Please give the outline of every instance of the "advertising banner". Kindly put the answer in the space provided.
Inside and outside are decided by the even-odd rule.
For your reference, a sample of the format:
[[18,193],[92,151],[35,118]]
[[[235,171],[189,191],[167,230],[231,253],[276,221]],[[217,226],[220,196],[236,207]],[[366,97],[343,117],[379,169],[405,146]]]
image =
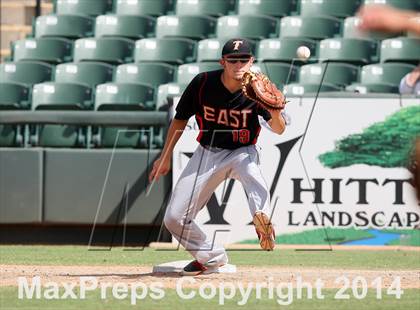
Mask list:
[[[420,100],[415,98],[402,100],[394,98],[318,98],[315,104],[313,98],[291,98],[286,109],[288,125],[283,135],[277,135],[263,125],[257,145],[260,155],[261,168],[271,193],[272,221],[276,228],[277,242],[300,244],[398,244],[417,245],[420,210],[410,179],[411,175],[407,168],[410,163],[409,157],[413,146],[413,139],[420,134]],[[239,181],[228,179],[217,188],[207,204],[197,216],[196,221],[208,235],[215,235],[215,242],[227,243],[257,243],[256,236],[248,206],[247,197]],[[199,132],[195,120],[191,118],[185,131],[175,148],[173,159],[173,181],[174,185],[198,144],[196,138]]]

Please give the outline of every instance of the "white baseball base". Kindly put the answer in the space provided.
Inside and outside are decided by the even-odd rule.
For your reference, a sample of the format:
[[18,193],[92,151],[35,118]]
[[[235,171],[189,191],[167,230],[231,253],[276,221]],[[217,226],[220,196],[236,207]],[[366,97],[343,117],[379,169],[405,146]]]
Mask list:
[[[183,260],[179,261],[175,261],[161,264],[153,267],[153,273],[180,273],[185,266],[189,263],[190,263],[190,260]],[[237,270],[236,265],[228,264],[225,265],[220,267],[212,268],[210,268],[204,272],[202,273],[204,274],[217,273],[236,273]]]

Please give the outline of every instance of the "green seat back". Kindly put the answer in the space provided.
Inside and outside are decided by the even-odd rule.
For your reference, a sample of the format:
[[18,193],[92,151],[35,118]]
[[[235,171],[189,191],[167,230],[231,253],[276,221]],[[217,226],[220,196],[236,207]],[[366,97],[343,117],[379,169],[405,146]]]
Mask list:
[[71,61],[72,57],[73,45],[71,41],[67,39],[59,38],[41,38],[37,39],[26,39],[15,41],[13,45],[13,60],[16,61],[26,60],[35,61],[42,61],[57,64],[55,63],[67,62]]
[[83,61],[97,61],[106,62],[114,64],[119,64],[133,61],[132,58],[134,42],[128,39],[118,38],[83,38],[75,41],[74,58],[74,62]]
[[19,145],[21,143],[17,143],[16,139],[18,135],[17,134],[17,126],[0,124],[0,147],[14,147]]
[[178,67],[177,76],[177,83],[180,84],[189,84],[192,79],[198,74],[202,72],[209,71],[217,70],[222,68],[220,64],[217,62],[204,62],[200,63],[191,63],[182,65]]
[[105,37],[107,36],[122,37],[134,39],[137,39],[154,36],[155,20],[148,16],[126,15],[101,15],[96,18],[95,33],[95,37]]
[[215,33],[216,21],[214,18],[205,16],[185,15],[180,16],[162,16],[157,18],[156,35],[157,38],[168,37],[184,37],[192,39],[202,39],[206,38]]
[[[341,86],[350,84],[358,79],[359,67],[354,65],[343,63],[324,63],[320,64],[313,64],[305,65],[300,68],[299,78],[299,82],[303,84],[318,84],[322,82]],[[325,69],[326,71],[324,75]]]
[[288,16],[281,19],[280,28],[280,38],[289,37],[300,37],[314,39],[321,39],[334,37],[336,35],[340,32],[341,22],[339,19],[333,17],[327,16]]
[[75,38],[88,37],[93,35],[93,19],[87,16],[73,15],[47,15],[43,16],[36,17],[35,28],[35,38],[46,37],[64,37],[72,39]]
[[82,147],[86,145],[86,128],[70,125],[41,125],[37,127],[36,133],[32,140],[34,146],[53,147]]
[[234,10],[235,6],[235,0],[177,0],[176,7],[176,15],[201,15],[218,16],[227,15]]
[[12,62],[0,64],[0,82],[16,82],[30,85],[44,82],[45,81],[51,81],[54,67],[52,65],[41,62],[31,61],[26,61],[24,62]]
[[300,11],[301,15],[313,15],[311,16],[327,15],[339,17],[353,16],[356,12],[361,3],[361,0],[347,0],[343,1],[331,0],[321,0],[323,1],[315,0],[301,0]]
[[285,86],[284,91],[287,96],[300,96],[306,94],[312,94],[317,93],[318,89],[320,89],[320,92],[334,92],[341,91],[341,88],[335,85],[324,83],[320,86],[319,84],[309,84],[293,83]]
[[223,16],[218,18],[216,34],[218,38],[229,39],[233,37],[241,37],[251,39],[260,39],[272,37],[276,36],[278,32],[278,26],[277,19],[269,16],[261,15],[232,15],[230,16]]
[[136,41],[134,56],[136,62],[142,62],[146,61],[151,62],[165,62],[173,64],[180,64],[194,61],[196,44],[193,40],[178,38],[163,38],[159,39],[153,38],[148,39],[143,39]]
[[56,0],[56,13],[61,15],[62,14],[75,14],[95,16],[100,15],[112,10],[113,0]]
[[105,63],[89,62],[81,62],[77,63],[68,63],[57,65],[55,71],[55,81],[62,83],[78,83],[85,84],[92,88],[99,84],[105,83],[112,80],[113,76],[113,66]]
[[399,88],[397,85],[383,84],[368,84],[354,83],[346,87],[346,91],[355,92],[363,94],[372,93],[391,93],[398,94],[399,92]]
[[96,146],[110,148],[116,147],[119,148],[148,148],[149,142],[150,129],[145,127],[137,126],[106,127],[105,126],[98,129],[100,136],[98,139],[99,144]]
[[134,63],[130,64],[126,64],[118,66],[116,70],[115,82],[120,83],[138,83],[149,84],[153,86],[153,87],[157,87],[161,84],[172,82],[174,79],[175,71],[175,67],[171,65],[164,63]]
[[275,83],[278,88],[281,89],[287,84],[297,81],[298,73],[298,67],[287,63],[273,63],[259,62],[255,63],[254,67],[256,70],[261,72],[268,76],[271,81]]
[[397,38],[387,39],[382,41],[380,51],[380,58],[381,62],[409,62],[415,64],[419,63],[420,59],[420,38],[399,37]]
[[28,88],[25,84],[16,83],[12,82],[0,82],[0,110],[9,110],[22,109],[26,109],[30,108],[30,102],[29,98],[30,92]]
[[121,15],[145,15],[158,16],[165,15],[173,9],[174,0],[116,0],[116,14]]
[[321,41],[319,47],[319,57],[320,61],[326,61],[347,62],[357,64],[366,64],[378,61],[377,52],[377,44],[375,41],[360,39],[353,39],[335,38],[333,39],[326,39]]
[[34,85],[32,95],[32,110],[82,110],[91,109],[93,105],[92,102],[92,93],[91,88],[83,84],[69,83],[62,83],[48,82]]
[[185,89],[187,85],[186,84],[168,83],[166,84],[160,85],[158,88],[158,92],[156,102],[156,109],[162,111],[168,111],[169,108],[168,103],[168,97],[173,97],[182,95],[182,94]]
[[317,47],[317,42],[311,39],[286,37],[287,38],[275,39],[269,39],[261,40],[258,46],[257,56],[259,61],[272,61],[301,62],[297,58],[296,52],[299,46],[307,46],[311,51],[311,59],[316,59]]
[[284,0],[280,1],[276,0],[239,0],[238,5],[238,14],[241,15],[267,15],[279,17],[284,16],[290,15],[291,12],[295,10],[296,6],[296,0]]
[[154,92],[153,88],[149,84],[131,83],[106,83],[97,86],[96,90],[95,109],[98,110],[105,110],[112,111],[119,110],[123,111],[148,110],[154,110],[155,108],[153,100]]
[[412,71],[416,66],[407,64],[399,63],[385,63],[383,64],[377,64],[367,65],[362,67],[360,80],[362,84],[384,84],[399,85],[402,78],[408,73]]

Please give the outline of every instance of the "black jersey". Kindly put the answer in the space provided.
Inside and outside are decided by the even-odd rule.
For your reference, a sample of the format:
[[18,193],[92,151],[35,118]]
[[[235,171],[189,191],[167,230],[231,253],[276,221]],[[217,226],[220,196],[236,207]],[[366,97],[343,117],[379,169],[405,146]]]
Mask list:
[[243,95],[241,90],[231,93],[223,84],[221,80],[222,69],[198,74],[187,87],[180,99],[176,109],[175,119],[186,120],[195,115],[200,131],[197,140],[202,146],[210,146],[228,149],[235,149],[246,145],[255,144],[261,129],[258,117],[260,114],[267,122],[271,117],[270,113]]

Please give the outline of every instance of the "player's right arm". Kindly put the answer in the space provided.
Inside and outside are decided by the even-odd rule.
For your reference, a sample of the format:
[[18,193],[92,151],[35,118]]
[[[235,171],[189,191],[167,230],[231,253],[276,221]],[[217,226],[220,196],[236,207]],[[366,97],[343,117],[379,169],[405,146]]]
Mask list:
[[366,5],[361,7],[361,8],[357,14],[361,21],[359,27],[363,30],[372,30],[392,32],[400,32],[409,31],[420,35],[420,15],[418,12],[401,10],[385,5]]
[[152,182],[154,179],[158,180],[161,175],[166,175],[169,171],[171,167],[171,162],[173,150],[177,142],[181,136],[187,124],[188,120],[183,120],[173,119],[169,127],[167,136],[164,147],[160,156],[154,163],[151,173],[149,175],[149,182]]
[[179,101],[176,108],[176,114],[169,127],[163,150],[159,158],[154,162],[152,170],[149,176],[149,182],[151,182],[155,179],[157,181],[161,175],[165,175],[169,172],[171,165],[172,154],[175,146],[182,134],[190,117],[195,114],[195,105],[198,99],[198,89],[200,81],[200,75],[197,75],[186,88]]

